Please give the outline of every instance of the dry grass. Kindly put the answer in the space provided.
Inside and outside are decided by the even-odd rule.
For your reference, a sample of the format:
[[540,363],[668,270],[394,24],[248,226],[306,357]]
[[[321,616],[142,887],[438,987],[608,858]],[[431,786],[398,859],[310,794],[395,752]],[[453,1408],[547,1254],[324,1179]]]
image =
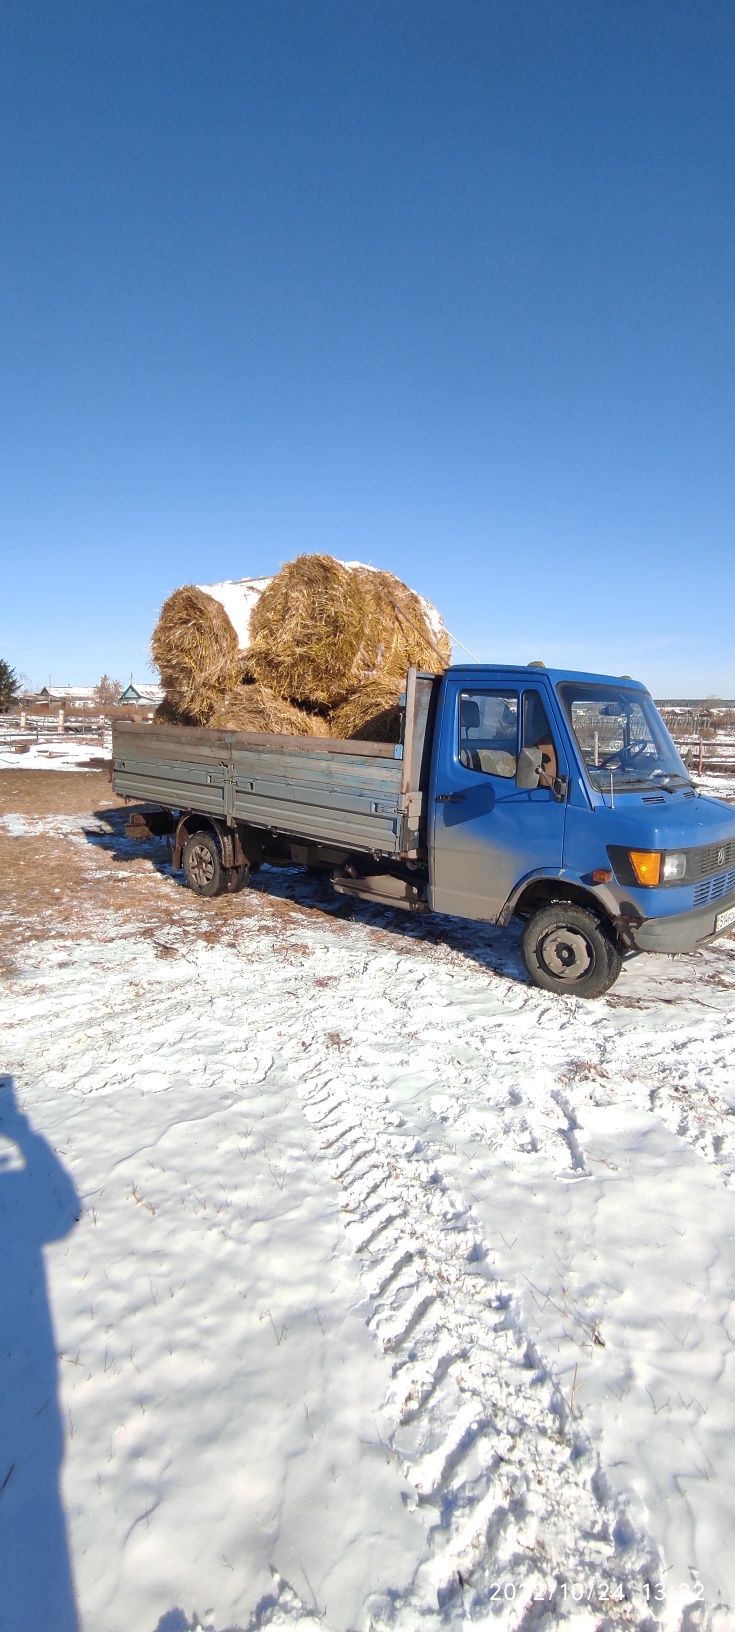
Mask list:
[[249,663],[257,679],[279,695],[311,707],[339,707],[366,682],[381,676],[402,679],[411,663],[432,670],[445,667],[450,655],[448,636],[436,637],[429,627],[419,597],[391,574],[360,567],[348,568],[327,555],[303,555],[283,567],[263,593],[252,615]]
[[237,685],[242,676],[242,659],[235,630],[224,608],[219,602],[194,585],[188,585],[175,590],[164,603],[152,636],[151,652],[172,706],[180,712],[189,715],[197,724],[207,724],[221,697]]
[[316,737],[329,735],[329,728],[325,719],[282,700],[266,687],[260,684],[240,685],[223,697],[212,714],[209,723],[214,729]]
[[367,682],[332,713],[330,720],[332,737],[396,743],[401,740],[403,713],[399,703],[402,686],[400,682],[390,678],[378,678]]

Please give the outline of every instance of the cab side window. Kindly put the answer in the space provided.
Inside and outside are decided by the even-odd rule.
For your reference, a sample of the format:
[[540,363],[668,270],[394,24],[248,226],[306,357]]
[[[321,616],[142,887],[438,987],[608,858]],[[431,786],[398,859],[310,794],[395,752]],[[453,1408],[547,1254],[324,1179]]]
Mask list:
[[558,758],[553,736],[544,702],[539,692],[534,690],[529,690],[524,693],[523,702],[523,724],[522,747],[540,751],[541,755],[539,786],[549,786],[558,777]]
[[479,689],[460,692],[459,700],[459,761],[466,768],[484,774],[513,779],[516,774],[518,747],[518,697],[514,694]]

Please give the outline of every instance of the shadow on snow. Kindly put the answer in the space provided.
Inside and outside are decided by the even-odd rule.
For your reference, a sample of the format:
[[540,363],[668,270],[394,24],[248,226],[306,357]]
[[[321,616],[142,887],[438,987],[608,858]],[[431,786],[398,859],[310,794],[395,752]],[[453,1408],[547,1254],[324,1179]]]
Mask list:
[[43,1250],[45,1244],[64,1238],[78,1221],[80,1204],[72,1182],[46,1140],[33,1130],[17,1104],[12,1078],[0,1075],[0,1260],[2,1264],[2,1288],[0,1296],[0,1624],[5,1632],[77,1632],[79,1627],[68,1548],[66,1525],[59,1486],[64,1440],[57,1390],[57,1356],[47,1290]]

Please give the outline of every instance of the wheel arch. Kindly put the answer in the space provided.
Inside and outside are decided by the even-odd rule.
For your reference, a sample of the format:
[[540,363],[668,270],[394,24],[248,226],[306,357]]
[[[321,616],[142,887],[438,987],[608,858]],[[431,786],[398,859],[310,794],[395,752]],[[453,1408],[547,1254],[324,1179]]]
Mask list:
[[213,835],[217,842],[222,862],[225,867],[232,867],[235,863],[234,849],[232,835],[225,825],[219,822],[217,818],[194,812],[186,812],[181,815],[176,828],[172,859],[174,868],[180,868],[183,849],[187,839],[197,832],[207,832]]
[[526,917],[555,902],[565,901],[582,907],[593,913],[607,929],[617,943],[619,924],[598,893],[573,880],[548,875],[531,878],[518,888],[503,910],[501,921],[508,922],[511,917]]

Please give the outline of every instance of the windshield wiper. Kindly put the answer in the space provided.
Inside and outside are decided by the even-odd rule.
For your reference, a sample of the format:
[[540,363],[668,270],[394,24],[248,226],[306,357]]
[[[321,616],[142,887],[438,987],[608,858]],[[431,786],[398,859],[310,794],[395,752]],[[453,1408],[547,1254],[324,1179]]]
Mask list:
[[662,787],[667,791],[672,792],[677,788],[682,787],[694,787],[690,778],[679,773],[671,772],[673,773],[665,773],[663,778],[654,785]]
[[[664,791],[672,794],[676,790],[661,781],[634,775],[626,777],[616,776],[613,785],[613,790],[616,794],[628,791],[646,791],[651,792]],[[610,791],[609,783],[601,785],[601,791]]]

